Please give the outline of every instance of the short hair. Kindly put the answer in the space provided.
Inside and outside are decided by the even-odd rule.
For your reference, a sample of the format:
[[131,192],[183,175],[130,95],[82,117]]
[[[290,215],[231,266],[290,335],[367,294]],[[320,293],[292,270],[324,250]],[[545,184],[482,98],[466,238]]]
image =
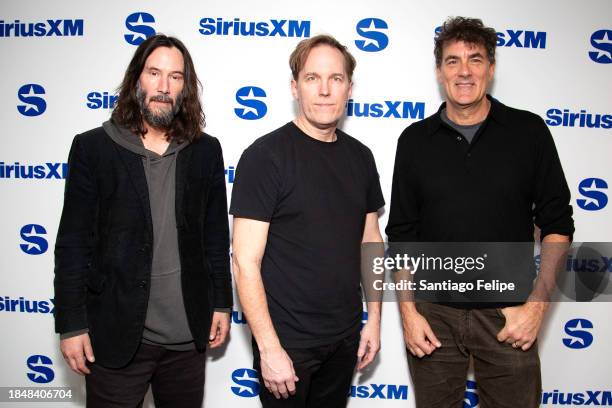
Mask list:
[[137,85],[147,59],[158,47],[176,48],[181,52],[184,62],[184,86],[182,92],[182,102],[179,110],[172,122],[167,134],[169,140],[175,140],[179,143],[186,141],[193,142],[199,138],[205,125],[205,116],[199,98],[201,90],[201,84],[197,77],[192,59],[186,47],[179,39],[162,34],[158,34],[148,38],[138,46],[127,68],[122,82],[118,88],[118,100],[111,117],[119,124],[139,135],[147,134],[143,122],[143,117],[137,97]]
[[289,63],[292,73],[293,79],[297,81],[299,73],[303,68],[312,49],[321,45],[326,45],[336,49],[341,52],[344,58],[344,62],[345,70],[348,76],[349,81],[351,81],[356,64],[356,60],[348,50],[346,46],[343,45],[333,37],[325,34],[321,34],[301,41],[290,55]]
[[440,30],[435,36],[434,41],[435,42],[434,53],[437,67],[440,67],[442,62],[443,48],[446,43],[452,41],[462,41],[466,43],[478,45],[483,45],[486,50],[488,59],[491,64],[495,64],[495,51],[497,43],[497,34],[494,28],[484,26],[482,19],[462,17],[450,17],[445,21]]

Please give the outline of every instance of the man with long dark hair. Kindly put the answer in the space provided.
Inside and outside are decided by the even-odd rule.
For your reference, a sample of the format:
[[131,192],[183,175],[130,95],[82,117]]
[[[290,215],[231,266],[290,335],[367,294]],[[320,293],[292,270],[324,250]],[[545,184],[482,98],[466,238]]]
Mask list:
[[200,85],[189,53],[180,40],[157,34],[143,42],[136,50],[120,87],[118,101],[111,118],[100,127],[76,136],[70,152],[63,210],[55,250],[55,321],[63,356],[73,371],[86,376],[87,405],[93,407],[133,407],[141,403],[150,383],[157,407],[200,407],[203,399],[205,349],[223,344],[229,330],[229,311],[232,305],[231,277],[229,270],[229,238],[223,158],[219,141],[203,132],[204,116],[199,100]]

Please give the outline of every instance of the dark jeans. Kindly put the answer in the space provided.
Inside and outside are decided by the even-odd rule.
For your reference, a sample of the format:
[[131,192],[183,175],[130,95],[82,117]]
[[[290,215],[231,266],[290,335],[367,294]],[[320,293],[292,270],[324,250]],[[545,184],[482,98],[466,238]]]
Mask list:
[[272,393],[266,389],[261,374],[260,357],[257,345],[253,341],[254,369],[258,372],[261,386],[260,398],[263,408],[273,408],[277,407],[290,408],[340,408],[346,406],[351,383],[357,360],[357,353],[360,337],[356,334],[329,345],[307,348],[286,348],[285,350],[290,357],[299,380],[296,384],[296,394],[286,399],[276,399]]
[[116,407],[126,408],[141,407],[150,383],[156,408],[200,408],[203,402],[205,354],[195,350],[185,351],[173,351],[158,347],[145,344],[141,344],[134,358],[126,367],[118,369],[105,368],[96,363],[88,365],[92,373],[86,376],[86,399],[88,408]]
[[416,303],[417,309],[427,320],[442,346],[431,354],[420,359],[409,354],[408,361],[415,392],[417,408],[462,408],[470,356],[473,358],[475,375],[481,408],[531,408],[540,406],[541,384],[540,365],[536,343],[527,351],[512,348],[509,343],[499,343],[495,337],[505,324],[505,318],[499,309],[459,309],[431,303]]

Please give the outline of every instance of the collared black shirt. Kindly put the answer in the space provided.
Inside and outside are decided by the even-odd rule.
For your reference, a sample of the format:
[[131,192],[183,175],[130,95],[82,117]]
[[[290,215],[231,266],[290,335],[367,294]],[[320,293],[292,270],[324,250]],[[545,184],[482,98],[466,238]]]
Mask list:
[[553,233],[572,236],[574,230],[570,194],[552,136],[543,120],[533,113],[508,107],[488,95],[491,105],[488,116],[470,143],[459,133],[441,120],[440,113],[445,104],[433,115],[408,127],[399,138],[396,153],[389,220],[386,230],[389,242],[529,242],[534,240],[534,222],[541,230],[541,238]]

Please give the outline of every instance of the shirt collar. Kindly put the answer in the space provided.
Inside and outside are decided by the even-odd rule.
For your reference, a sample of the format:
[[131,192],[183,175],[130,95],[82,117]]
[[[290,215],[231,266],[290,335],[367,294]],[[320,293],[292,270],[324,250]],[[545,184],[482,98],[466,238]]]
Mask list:
[[[486,97],[491,102],[491,106],[485,122],[489,121],[490,119],[498,122],[503,125],[507,124],[507,110],[506,106],[493,97],[487,93]],[[442,110],[446,108],[446,102],[443,102],[440,106],[436,114],[432,115],[428,124],[428,130],[429,134],[433,134],[439,129],[443,122],[441,118],[441,114]]]

